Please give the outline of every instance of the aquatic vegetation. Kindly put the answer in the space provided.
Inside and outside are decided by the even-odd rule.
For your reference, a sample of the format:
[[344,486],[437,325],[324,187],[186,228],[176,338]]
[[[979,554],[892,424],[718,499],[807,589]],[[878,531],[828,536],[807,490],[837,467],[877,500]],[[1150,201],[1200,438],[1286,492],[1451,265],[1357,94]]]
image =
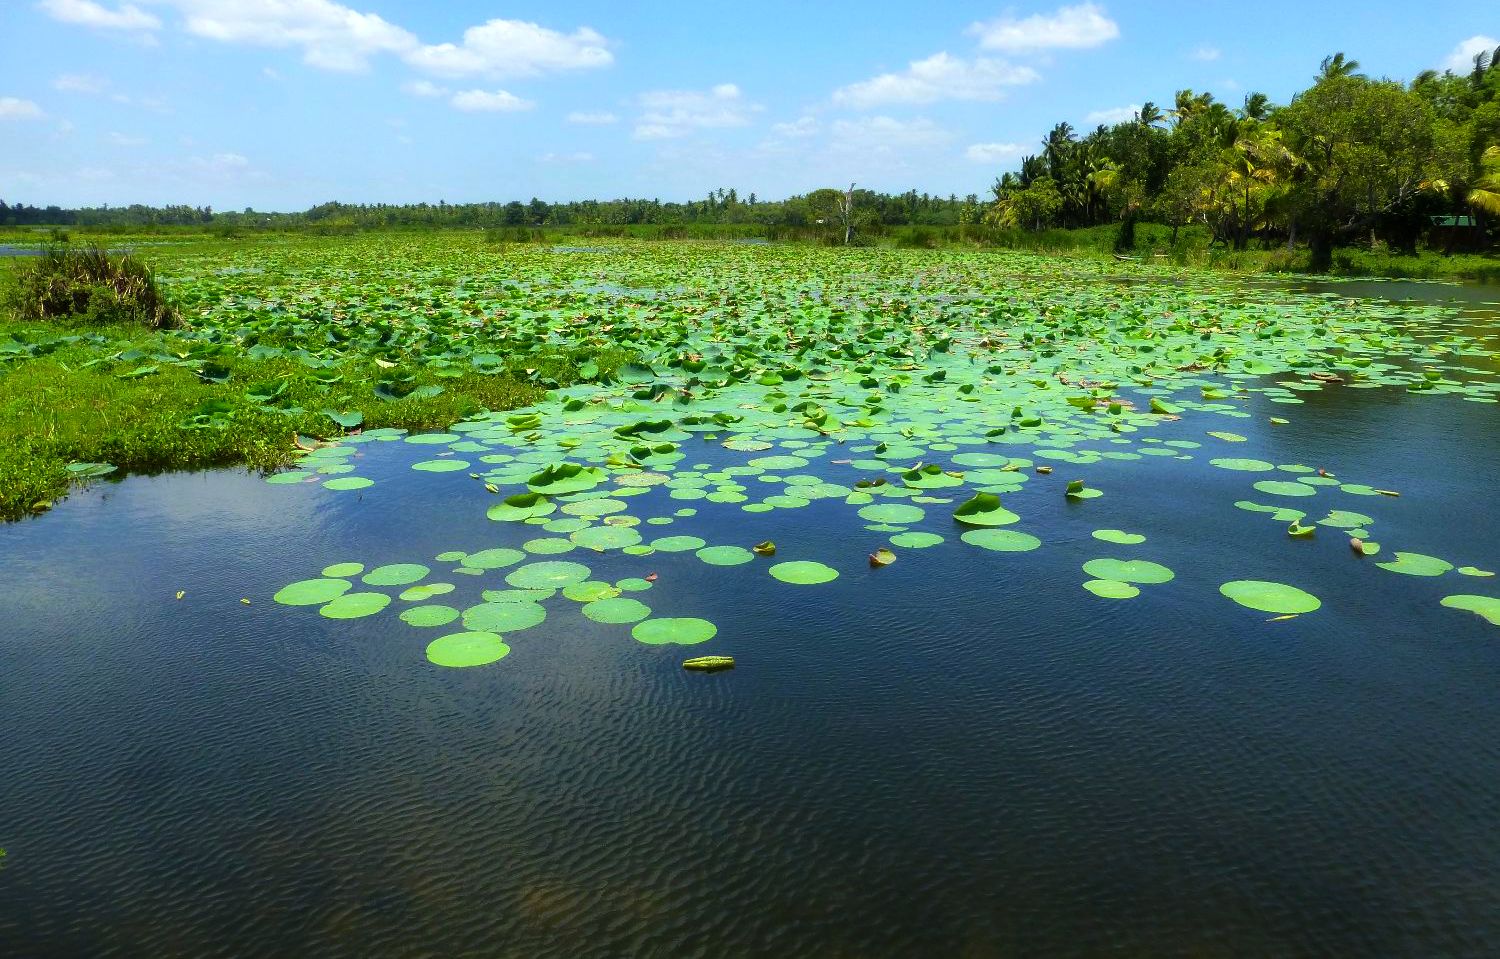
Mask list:
[[[1173,541],[1165,532],[1091,527],[1123,524],[1135,482],[1165,482],[1183,460],[1213,465],[1217,484],[1249,523],[1274,522],[1289,566],[1329,561],[1315,530],[1334,529],[1361,545],[1337,552],[1344,563],[1379,551],[1380,510],[1393,479],[1340,474],[1335,463],[1278,463],[1258,441],[1287,417],[1265,417],[1266,405],[1297,406],[1321,390],[1385,389],[1417,402],[1444,395],[1482,403],[1497,399],[1489,344],[1447,327],[1441,308],[1372,304],[1350,311],[1334,297],[1305,297],[1159,269],[1173,283],[1116,283],[1098,263],[1071,264],[1066,277],[1042,257],[659,245],[594,251],[483,247],[386,237],[272,248],[250,244],[234,252],[236,273],[213,257],[184,256],[161,267],[161,278],[191,324],[142,344],[105,331],[85,335],[18,329],[0,335],[0,374],[13,383],[65,356],[128,392],[188,378],[208,395],[151,436],[164,447],[249,430],[272,436],[296,468],[266,477],[282,494],[378,502],[393,485],[430,484],[449,509],[471,507],[487,531],[438,556],[328,557],[276,595],[280,604],[313,606],[330,618],[387,615],[420,631],[461,619],[471,632],[503,635],[563,628],[552,612],[573,603],[593,623],[631,627],[636,638],[666,636],[647,604],[624,594],[652,587],[656,556],[674,603],[687,602],[676,562],[758,591],[816,586],[872,564],[889,584],[920,573],[923,550],[972,549],[975,563],[1017,563],[996,553],[1076,551],[1078,538],[1139,549]],[[1100,597],[1125,598],[1204,588],[1147,559],[1082,555],[1086,589]],[[72,446],[73,482],[98,481],[105,463],[133,469],[139,457]],[[1447,573],[1446,561],[1405,550],[1367,575]],[[859,543],[807,551],[797,531],[812,526],[846,530]],[[1244,605],[1269,602],[1266,589],[1238,586],[1224,593]],[[365,470],[376,459],[401,462],[403,475]],[[498,383],[525,384],[527,393],[486,391]],[[1224,579],[1237,573],[1233,554],[1222,556]],[[777,540],[795,558],[777,563]],[[1252,455],[1221,456],[1234,443]]]

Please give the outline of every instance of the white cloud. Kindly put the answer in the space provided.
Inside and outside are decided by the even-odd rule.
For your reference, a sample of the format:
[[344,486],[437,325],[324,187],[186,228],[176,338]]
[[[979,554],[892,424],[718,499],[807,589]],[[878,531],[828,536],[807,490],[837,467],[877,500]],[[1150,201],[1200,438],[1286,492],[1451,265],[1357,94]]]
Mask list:
[[816,118],[805,114],[793,122],[785,122],[773,124],[770,130],[774,136],[792,139],[800,139],[815,135],[819,131],[820,126]]
[[5,96],[0,98],[0,119],[34,119],[44,117],[44,111],[33,101],[13,97]]
[[1472,57],[1481,52],[1493,52],[1500,44],[1500,40],[1486,35],[1476,35],[1460,42],[1443,62],[1445,68],[1459,74],[1467,73],[1473,69]]
[[584,125],[610,125],[618,122],[618,116],[612,112],[602,111],[595,112],[583,111],[573,111],[566,115],[566,121],[573,124]]
[[605,67],[614,61],[603,36],[589,27],[581,27],[568,35],[527,21],[492,19],[484,24],[466,29],[460,45],[449,43],[422,46],[405,53],[406,62],[429,72],[449,76],[480,74],[495,76],[532,76],[549,71]]
[[421,97],[440,97],[446,95],[451,91],[447,88],[433,83],[427,80],[417,80],[403,84],[401,89],[408,94]]
[[272,47],[300,47],[305,63],[325,69],[351,71],[366,68],[370,56],[379,53],[404,53],[419,46],[416,36],[372,13],[363,13],[327,0],[169,0],[185,15],[185,26],[189,33],[223,42]]
[[1106,15],[1104,8],[1093,3],[1085,3],[1076,6],[1062,7],[1051,15],[1037,14],[1021,19],[1007,15],[991,20],[972,24],[967,32],[978,37],[982,48],[1012,52],[1031,52],[1050,49],[1081,49],[1099,46],[1119,36],[1119,25]]
[[145,137],[133,136],[118,132],[110,132],[107,137],[110,143],[118,146],[133,147],[144,146],[148,141]]
[[643,111],[636,123],[633,134],[636,139],[649,140],[681,137],[696,129],[737,127],[749,125],[750,114],[762,108],[745,101],[739,88],[733,84],[720,84],[707,91],[654,91],[641,94],[638,101]]
[[983,143],[970,145],[965,151],[965,157],[972,162],[984,164],[994,164],[1020,157],[1025,153],[1027,148],[1023,145],[1010,143]]
[[1002,98],[1006,87],[1028,84],[1039,79],[1039,75],[1029,67],[1015,66],[1000,60],[981,58],[969,61],[940,52],[925,59],[911,62],[906,70],[900,73],[889,73],[843,87],[834,92],[833,99],[836,104],[861,108],[893,103],[929,103],[944,99],[981,101],[992,101]]
[[594,161],[595,157],[592,153],[579,151],[571,153],[545,153],[537,158],[539,162],[546,164],[573,164],[590,163]]
[[454,108],[467,112],[515,112],[529,110],[535,106],[534,102],[523,99],[503,90],[488,91],[476,89],[455,93],[449,102]]
[[838,120],[830,127],[831,143],[835,148],[848,152],[884,154],[940,145],[949,141],[952,137],[946,130],[926,118],[903,121],[886,116],[875,116],[849,120]]
[[161,27],[161,21],[155,16],[130,3],[125,3],[114,10],[92,0],[41,0],[39,7],[52,18],[63,22],[103,29],[136,30],[153,30]]
[[104,92],[108,86],[108,82],[101,78],[85,74],[64,74],[57,77],[53,82],[54,89],[64,92],[69,92],[89,94],[98,94]]
[[1091,112],[1085,116],[1085,122],[1091,124],[1114,124],[1130,121],[1135,117],[1141,108],[1141,104],[1130,104],[1125,106],[1102,109]]
[[1190,58],[1202,62],[1211,62],[1220,59],[1222,52],[1220,49],[1209,45],[1201,45],[1190,53]]

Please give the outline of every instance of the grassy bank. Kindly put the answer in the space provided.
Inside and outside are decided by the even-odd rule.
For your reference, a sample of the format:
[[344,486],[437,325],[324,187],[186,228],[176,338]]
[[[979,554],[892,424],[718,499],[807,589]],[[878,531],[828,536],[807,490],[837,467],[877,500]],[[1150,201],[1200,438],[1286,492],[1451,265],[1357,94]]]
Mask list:
[[[343,349],[336,359],[319,360],[313,351],[324,334],[314,329],[301,339],[272,330],[228,333],[199,317],[199,328],[152,330],[139,323],[100,324],[85,316],[20,319],[16,306],[17,276],[27,265],[19,258],[0,262],[0,303],[8,304],[0,320],[0,518],[9,519],[47,508],[67,490],[81,464],[106,464],[126,473],[236,465],[272,470],[297,454],[297,437],[334,437],[347,429],[385,427],[421,430],[442,427],[477,413],[510,409],[538,401],[549,386],[577,381],[583,363],[590,377],[608,376],[633,355],[624,348],[538,348],[480,368],[425,363],[420,351]],[[223,255],[210,247],[197,255]]]

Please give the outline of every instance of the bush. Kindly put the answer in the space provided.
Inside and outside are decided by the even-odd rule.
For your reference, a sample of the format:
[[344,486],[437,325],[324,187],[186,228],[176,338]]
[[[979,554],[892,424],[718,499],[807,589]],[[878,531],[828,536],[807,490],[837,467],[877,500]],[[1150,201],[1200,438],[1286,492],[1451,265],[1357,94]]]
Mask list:
[[10,299],[19,318],[79,325],[135,324],[154,329],[174,327],[180,322],[177,313],[160,293],[151,269],[129,255],[112,256],[99,245],[82,246],[50,245],[37,260],[20,267]]

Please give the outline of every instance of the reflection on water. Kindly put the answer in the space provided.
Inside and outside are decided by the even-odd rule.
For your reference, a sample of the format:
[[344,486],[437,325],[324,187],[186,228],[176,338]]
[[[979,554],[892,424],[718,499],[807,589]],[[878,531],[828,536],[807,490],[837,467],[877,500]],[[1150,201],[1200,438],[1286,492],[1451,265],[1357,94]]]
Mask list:
[[[659,573],[649,600],[660,615],[705,615],[721,632],[703,651],[737,656],[733,673],[684,674],[680,650],[645,647],[560,605],[495,667],[447,672],[423,661],[424,634],[388,614],[342,623],[270,603],[277,588],[335,561],[398,562],[517,542],[532,533],[476,519],[465,474],[413,478],[418,446],[364,444],[359,472],[378,480],[368,495],[274,486],[237,471],[131,479],[94,486],[43,518],[0,528],[1,845],[0,940],[6,955],[230,956],[470,954],[492,956],[1484,955],[1500,935],[1500,836],[1493,824],[1500,759],[1500,647],[1488,623],[1437,606],[1442,595],[1491,587],[1392,575],[1354,557],[1338,534],[1289,543],[1281,525],[1233,507],[1256,477],[1208,467],[1212,454],[1309,464],[1404,493],[1400,499],[1339,505],[1376,514],[1382,542],[1492,569],[1500,562],[1500,516],[1474,498],[1500,468],[1495,408],[1451,397],[1329,387],[1286,407],[1252,396],[1247,420],[1175,423],[1156,434],[1210,444],[1202,430],[1228,427],[1249,437],[1229,451],[1090,465],[1087,479],[1107,495],[1081,504],[1025,490],[1025,526],[1047,544],[1029,555],[907,549],[892,568],[871,571],[863,560],[882,535],[850,528],[839,501],[756,517],[710,502],[666,531],[747,544],[774,534],[784,556],[827,556],[844,575],[824,587],[797,589],[773,582],[760,567],[710,568],[689,554],[587,555],[599,579]],[[1103,526],[1138,531],[1178,579],[1122,604],[1099,601],[1082,591],[1082,562],[1118,551],[1089,535]],[[1216,595],[1231,575],[1282,580],[1290,565],[1319,585],[1320,613],[1270,625]],[[500,583],[493,573],[458,585],[464,597]]]

